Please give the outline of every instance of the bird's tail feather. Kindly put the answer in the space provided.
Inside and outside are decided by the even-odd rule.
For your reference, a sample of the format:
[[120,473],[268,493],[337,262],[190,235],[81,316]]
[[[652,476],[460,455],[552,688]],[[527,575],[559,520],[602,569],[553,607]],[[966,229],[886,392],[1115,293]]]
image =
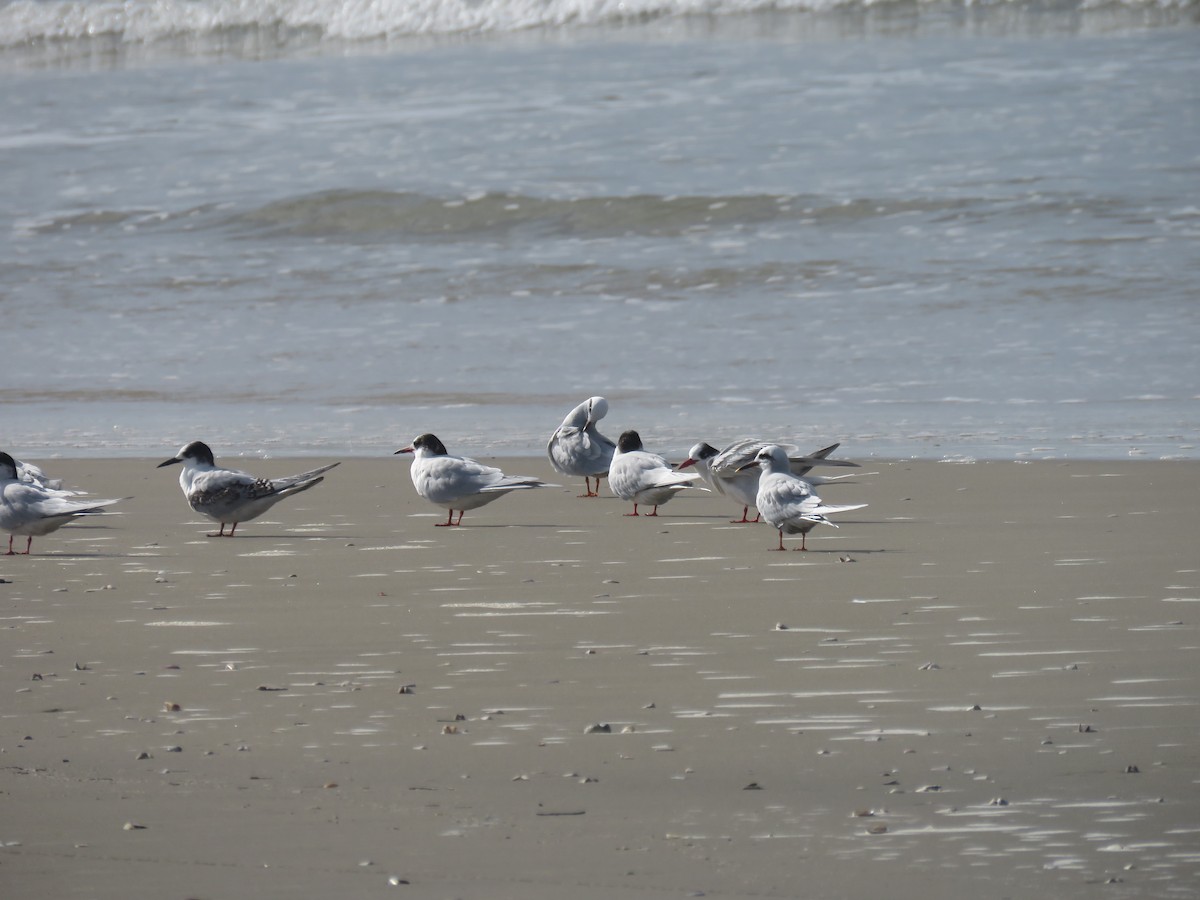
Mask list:
[[827,505],[822,503],[815,512],[820,515],[826,515],[847,512],[863,508],[869,504],[837,505]]
[[[324,476],[317,476],[317,477],[281,488],[277,493],[281,496],[289,496],[303,492],[315,486],[324,480]],[[326,471],[324,469],[316,471]]]

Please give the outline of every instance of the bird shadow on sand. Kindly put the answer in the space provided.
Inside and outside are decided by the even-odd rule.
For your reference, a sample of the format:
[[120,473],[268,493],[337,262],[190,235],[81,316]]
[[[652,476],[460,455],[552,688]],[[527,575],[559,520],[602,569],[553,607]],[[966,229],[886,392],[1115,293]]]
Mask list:
[[[810,546],[805,550],[801,551],[796,548],[798,552],[806,553],[812,555],[848,557],[866,556],[877,554],[902,552],[892,548],[823,548]],[[785,538],[785,548],[791,550],[786,545]]]
[[353,539],[354,535],[342,534],[327,534],[307,533],[303,534],[285,533],[266,533],[244,534],[240,532],[233,536],[226,535],[218,536],[206,532],[200,531],[184,537],[186,541],[195,541],[202,540],[216,544],[229,543],[236,546],[239,542],[286,541],[298,542],[303,541],[320,541]]
[[34,551],[27,555],[23,553],[15,554],[11,557],[4,555],[0,555],[0,561],[26,559],[60,560],[67,561],[71,560],[120,559],[132,558],[132,554],[128,552],[88,552],[50,551],[42,552]]
[[[61,547],[61,543],[89,543],[89,539],[77,533],[84,531],[111,532],[114,541],[122,532],[105,524],[85,524],[73,522],[55,535],[34,537],[35,544],[45,540],[46,545],[55,548],[34,550],[30,553],[17,552],[11,555],[0,553],[0,560],[43,559],[60,559],[64,560],[83,559],[114,559],[127,558],[131,556],[130,550],[105,551],[97,550],[91,551],[66,549]],[[96,536],[96,542],[107,542],[109,538]]]
[[[498,529],[518,528],[523,529],[546,529],[553,530],[583,528],[590,527],[581,523],[514,522],[473,522],[467,521],[459,525],[447,526],[427,526],[430,531],[436,527],[438,532],[455,532],[463,530]],[[422,528],[421,533],[425,533],[425,528]]]

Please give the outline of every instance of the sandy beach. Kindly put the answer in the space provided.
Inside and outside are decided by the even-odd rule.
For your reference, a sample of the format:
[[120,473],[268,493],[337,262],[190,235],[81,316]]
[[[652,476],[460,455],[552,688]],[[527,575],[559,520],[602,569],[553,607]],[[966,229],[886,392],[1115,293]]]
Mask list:
[[[1200,559],[1196,547],[1200,465],[1193,462],[864,462],[860,476],[820,490],[829,502],[870,504],[809,535],[809,552],[770,552],[777,535],[769,526],[729,524],[741,511],[722,498],[693,491],[664,506],[658,518],[631,518],[611,494],[589,501],[540,459],[499,459],[504,470],[559,481],[563,486],[515,494],[465,516],[462,528],[434,528],[445,514],[414,496],[406,458],[346,459],[322,485],[239,527],[235,539],[211,539],[157,460],[41,460],[45,469],[96,496],[129,496],[117,515],[73,524],[33,543],[33,556],[1,557],[0,894],[7,898],[520,898],[582,900],[617,897],[1167,898],[1200,896],[1200,633]],[[244,461],[256,475],[288,475],[324,459]]]

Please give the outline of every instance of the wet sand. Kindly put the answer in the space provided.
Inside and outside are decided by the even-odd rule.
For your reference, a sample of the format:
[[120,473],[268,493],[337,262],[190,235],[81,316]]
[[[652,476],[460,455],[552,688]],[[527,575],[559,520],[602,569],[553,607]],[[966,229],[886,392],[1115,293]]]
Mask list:
[[[98,496],[133,495],[117,517],[75,524],[34,542],[32,557],[1,558],[0,894],[7,898],[521,898],[579,900],[618,897],[1196,897],[1200,891],[1200,655],[1200,555],[1196,547],[1200,465],[1190,462],[868,463],[854,482],[820,489],[830,503],[870,503],[809,536],[809,552],[777,553],[771,528],[727,523],[741,510],[710,494],[682,495],[653,518],[626,518],[620,500],[576,498],[582,483],[512,495],[465,516],[461,529],[434,528],[445,514],[414,497],[405,459],[348,459],[318,487],[239,527],[236,539],[211,539],[156,460],[43,461],[45,469]],[[311,459],[253,462],[255,474],[282,475],[318,464]],[[506,471],[553,477],[544,459],[501,460]]]

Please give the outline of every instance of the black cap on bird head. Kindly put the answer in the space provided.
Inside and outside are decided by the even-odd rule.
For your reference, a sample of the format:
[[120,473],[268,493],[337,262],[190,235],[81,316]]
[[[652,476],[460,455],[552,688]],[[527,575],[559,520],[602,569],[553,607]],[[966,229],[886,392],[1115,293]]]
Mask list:
[[211,466],[215,465],[215,458],[212,451],[208,445],[200,441],[192,441],[182,447],[176,456],[164,461],[157,466],[161,467],[182,462],[186,459],[192,459],[199,463]]
[[448,455],[448,452],[444,444],[436,436],[431,433],[424,433],[413,440],[411,445],[396,451],[394,455],[402,453],[413,452],[418,449],[423,449],[434,455]]
[[623,453],[628,452],[642,450],[643,444],[639,434],[634,430],[629,430],[622,433],[618,440],[617,447],[618,451]]

